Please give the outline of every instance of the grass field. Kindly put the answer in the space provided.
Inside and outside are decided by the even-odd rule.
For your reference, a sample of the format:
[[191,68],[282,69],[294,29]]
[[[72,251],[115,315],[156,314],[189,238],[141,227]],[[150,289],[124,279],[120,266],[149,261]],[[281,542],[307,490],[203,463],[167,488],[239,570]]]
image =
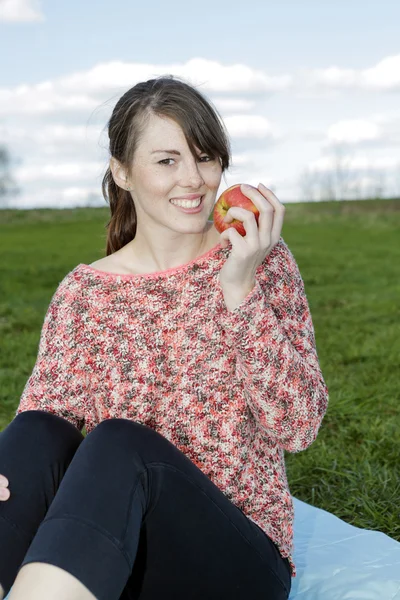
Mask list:
[[[282,235],[294,255],[302,273],[314,325],[319,359],[330,397],[329,407],[316,441],[304,453],[286,454],[288,478],[292,495],[326,510],[359,527],[379,530],[400,541],[400,489],[399,468],[400,446],[400,387],[399,374],[400,340],[400,200],[287,204]],[[0,431],[13,419],[22,391],[35,363],[41,328],[47,307],[60,281],[79,263],[90,263],[104,256],[106,233],[109,211],[106,207],[65,210],[0,211],[0,355]]]

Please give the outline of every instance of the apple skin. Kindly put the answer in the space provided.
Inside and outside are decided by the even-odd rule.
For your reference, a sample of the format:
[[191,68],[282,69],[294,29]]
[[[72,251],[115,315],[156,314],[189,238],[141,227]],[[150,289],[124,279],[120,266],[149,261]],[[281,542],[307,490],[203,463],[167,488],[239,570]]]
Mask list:
[[[235,219],[228,223],[223,221],[224,218],[228,210],[232,207],[240,207],[253,212],[258,225],[259,211],[251,200],[241,192],[240,187],[243,184],[235,184],[223,192],[219,197],[214,207],[213,216],[214,225],[218,232],[221,233],[230,227],[234,227],[241,236],[246,236],[246,231],[242,221]],[[255,189],[254,186],[249,186]]]

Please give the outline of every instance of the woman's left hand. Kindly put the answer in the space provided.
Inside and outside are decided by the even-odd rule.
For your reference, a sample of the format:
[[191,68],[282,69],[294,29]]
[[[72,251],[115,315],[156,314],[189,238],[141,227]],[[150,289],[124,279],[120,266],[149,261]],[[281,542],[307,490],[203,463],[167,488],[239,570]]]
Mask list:
[[219,274],[219,280],[222,287],[227,290],[243,290],[247,293],[254,287],[256,270],[279,241],[285,213],[285,207],[277,198],[273,192],[260,183],[257,189],[244,185],[240,186],[242,193],[252,201],[259,211],[258,225],[253,212],[239,207],[230,207],[225,217],[225,222],[229,222],[235,219],[242,220],[246,233],[244,237],[239,234],[234,227],[230,227],[220,234],[222,247],[227,247],[230,240],[232,247],[231,252]]

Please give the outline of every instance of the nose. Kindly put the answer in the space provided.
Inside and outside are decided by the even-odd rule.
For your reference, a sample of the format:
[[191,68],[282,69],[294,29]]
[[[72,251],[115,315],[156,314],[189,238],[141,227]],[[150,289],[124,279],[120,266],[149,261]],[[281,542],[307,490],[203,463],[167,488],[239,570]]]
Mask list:
[[192,158],[186,162],[182,161],[182,179],[181,183],[182,187],[188,187],[197,190],[201,188],[204,183],[203,177],[199,169],[199,164]]

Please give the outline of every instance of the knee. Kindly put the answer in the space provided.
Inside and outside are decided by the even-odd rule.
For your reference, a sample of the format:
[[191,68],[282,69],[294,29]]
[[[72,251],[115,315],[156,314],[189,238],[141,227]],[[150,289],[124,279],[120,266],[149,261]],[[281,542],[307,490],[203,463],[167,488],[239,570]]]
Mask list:
[[57,415],[45,411],[35,410],[29,410],[18,414],[8,426],[14,435],[18,435],[23,436],[24,441],[30,439],[34,441],[42,443],[46,440],[58,440],[63,443],[76,447],[83,441],[84,437],[82,433],[67,420]]
[[50,412],[39,410],[28,410],[18,414],[12,422],[17,422],[19,426],[25,426],[34,427],[36,431],[57,430],[62,429],[79,432],[67,419]]
[[157,433],[147,426],[140,423],[123,418],[110,418],[102,421],[97,425],[87,437],[100,437],[115,440],[121,439],[123,437],[130,437],[133,435],[137,436],[143,434],[149,433],[151,435],[152,431],[155,435]]
[[98,424],[86,437],[103,449],[106,448],[118,449],[123,452],[127,452],[137,450],[148,447],[150,445],[156,445],[156,442],[164,439],[161,435],[153,429],[147,426],[137,422],[122,418],[107,419]]

